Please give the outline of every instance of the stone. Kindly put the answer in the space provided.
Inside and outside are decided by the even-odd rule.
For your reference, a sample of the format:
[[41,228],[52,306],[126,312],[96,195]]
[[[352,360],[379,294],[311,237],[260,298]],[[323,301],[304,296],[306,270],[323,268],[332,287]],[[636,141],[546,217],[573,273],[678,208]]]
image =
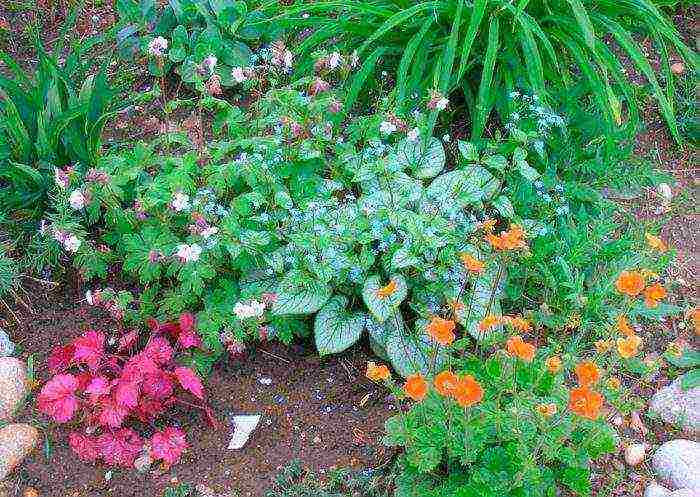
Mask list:
[[624,453],[625,460],[627,464],[631,466],[635,466],[639,464],[644,460],[646,455],[647,445],[642,443],[638,443],[636,444],[632,444],[626,447]]
[[0,422],[6,421],[10,421],[14,415],[17,408],[28,392],[28,383],[25,365],[18,359],[10,357],[0,357]]
[[0,481],[6,478],[38,444],[39,438],[39,432],[37,428],[27,424],[9,424],[0,429]]
[[685,67],[683,63],[681,62],[676,62],[671,65],[671,69],[672,73],[678,75],[682,75],[685,71]]
[[669,484],[674,489],[696,489],[700,490],[700,443],[688,440],[678,439],[664,443],[654,454],[652,458],[652,465],[656,473],[664,482]]
[[241,415],[232,417],[232,422],[234,426],[234,431],[228,447],[229,450],[240,449],[246,444],[250,436],[258,425],[261,419],[261,415]]
[[668,497],[700,497],[700,489],[681,489],[674,491],[669,494]]
[[649,484],[645,490],[644,497],[669,497],[671,491],[660,485],[654,482]]
[[669,184],[667,183],[660,183],[657,187],[657,191],[663,198],[667,200],[671,200],[673,196],[673,192]]
[[650,413],[657,415],[665,422],[694,433],[700,432],[700,387],[695,387],[684,391],[681,387],[681,379],[677,378],[674,382],[655,393],[651,400],[649,409]]
[[15,348],[15,344],[11,340],[8,334],[4,330],[0,328],[0,357],[6,357],[11,356],[14,352]]

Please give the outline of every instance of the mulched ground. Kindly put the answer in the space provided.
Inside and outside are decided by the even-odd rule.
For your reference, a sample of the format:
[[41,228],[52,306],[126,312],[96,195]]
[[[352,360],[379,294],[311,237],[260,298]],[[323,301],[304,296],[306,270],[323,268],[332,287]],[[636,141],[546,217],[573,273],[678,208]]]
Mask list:
[[[192,446],[180,462],[169,471],[154,470],[147,474],[115,469],[108,476],[108,468],[86,464],[77,460],[65,443],[69,427],[46,426],[42,417],[28,408],[18,420],[44,424],[46,437],[51,448],[48,454],[37,452],[11,477],[10,486],[19,496],[26,486],[35,487],[43,497],[93,497],[109,495],[115,497],[160,496],[166,486],[177,481],[195,484],[203,483],[216,491],[238,496],[262,496],[280,466],[295,458],[301,459],[306,467],[320,472],[339,465],[356,469],[379,466],[392,455],[381,443],[384,420],[393,413],[384,390],[363,378],[369,352],[358,346],[345,354],[324,359],[318,357],[312,344],[288,347],[265,342],[241,359],[223,361],[206,381],[207,394],[222,429],[213,429],[199,413],[177,412],[174,420],[184,428]],[[45,358],[53,346],[64,343],[87,328],[111,330],[116,324],[99,311],[87,306],[73,279],[71,284],[47,291],[34,284],[30,289],[35,315],[21,310],[15,311],[23,324],[15,327],[9,320],[1,324],[22,347],[21,360],[34,354],[39,382],[46,380]],[[263,419],[246,446],[238,451],[226,449],[232,432],[228,419],[232,414],[263,414]],[[261,379],[273,380],[269,386],[261,383]]]

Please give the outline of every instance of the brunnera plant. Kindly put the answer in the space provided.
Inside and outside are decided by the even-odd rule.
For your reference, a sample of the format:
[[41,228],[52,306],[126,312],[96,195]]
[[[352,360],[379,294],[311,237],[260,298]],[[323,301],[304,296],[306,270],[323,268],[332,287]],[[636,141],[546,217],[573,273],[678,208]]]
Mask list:
[[[175,426],[167,426],[164,421],[164,415],[178,405],[202,410],[211,423],[216,423],[206,402],[203,384],[194,371],[178,362],[189,354],[188,350],[199,345],[199,338],[196,334],[194,316],[184,312],[177,322],[160,323],[154,320],[149,321],[150,335],[147,340],[135,330],[109,337],[101,331],[89,330],[65,346],[57,346],[48,358],[48,365],[53,376],[41,389],[37,401],[38,410],[59,424],[72,423],[76,429],[69,434],[69,446],[83,461],[102,461],[108,465],[133,467],[136,459],[160,460],[167,465],[175,464],[188,446],[185,431]],[[142,427],[140,431],[151,433],[150,438],[144,438],[134,429],[138,426]]]

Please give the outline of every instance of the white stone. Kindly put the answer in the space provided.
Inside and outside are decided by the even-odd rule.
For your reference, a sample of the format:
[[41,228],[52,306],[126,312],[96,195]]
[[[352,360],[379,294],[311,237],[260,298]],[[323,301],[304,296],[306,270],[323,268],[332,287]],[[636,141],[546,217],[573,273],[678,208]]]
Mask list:
[[652,465],[659,478],[667,483],[674,489],[696,489],[700,490],[700,443],[688,440],[678,439],[664,443],[654,454],[652,458]]
[[669,385],[663,388],[654,394],[649,407],[650,413],[657,415],[667,423],[675,425],[689,431],[696,433],[700,432],[700,387],[693,388],[685,391],[681,388],[681,379],[679,378]]
[[667,497],[700,497],[700,489],[681,489],[670,493]]
[[673,195],[673,193],[671,187],[666,183],[661,183],[657,186],[657,190],[660,195],[667,200],[668,200],[672,199]]
[[670,492],[671,491],[654,482],[651,482],[645,490],[644,497],[669,497]]
[[39,437],[39,432],[35,427],[25,424],[10,424],[0,429],[0,481],[7,477],[12,470],[19,465],[26,456],[36,447]]
[[0,422],[11,420],[16,410],[28,391],[28,385],[25,365],[20,360],[10,357],[2,357],[0,360]]
[[2,329],[0,329],[0,357],[7,357],[12,355],[15,349],[15,344],[11,340],[8,334]]
[[252,433],[258,425],[261,419],[261,415],[239,415],[232,418],[234,426],[234,432],[229,444],[228,449],[232,450],[237,449],[241,449],[247,442]]
[[625,448],[624,455],[626,463],[631,466],[635,466],[639,464],[644,460],[646,455],[647,445],[642,443],[638,443],[636,444],[632,444]]

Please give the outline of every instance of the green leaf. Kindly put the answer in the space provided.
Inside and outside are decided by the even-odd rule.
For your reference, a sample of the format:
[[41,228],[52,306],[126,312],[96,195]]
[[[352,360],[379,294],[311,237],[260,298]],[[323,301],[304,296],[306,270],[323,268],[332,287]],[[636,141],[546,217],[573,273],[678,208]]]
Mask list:
[[276,315],[313,314],[323,307],[330,297],[330,291],[325,285],[316,285],[316,288],[306,288],[286,289],[278,290],[276,299],[271,309],[271,314]]
[[462,156],[466,161],[471,162],[479,162],[479,155],[478,151],[476,147],[473,143],[460,140],[458,142],[458,148]]
[[515,218],[515,212],[513,207],[509,199],[506,195],[501,195],[492,202],[493,206],[504,218],[511,219]]
[[489,24],[488,42],[477,99],[476,110],[472,126],[472,140],[480,138],[484,131],[487,119],[491,109],[491,105],[490,101],[493,76],[499,45],[499,23],[498,16],[493,16]]
[[686,348],[683,353],[680,357],[676,356],[671,353],[666,353],[665,358],[672,364],[677,367],[682,368],[689,368],[693,367],[700,366],[700,351],[689,349],[691,348]]
[[695,369],[688,372],[681,377],[680,385],[682,390],[686,391],[694,388],[700,387],[700,369]]
[[342,352],[357,342],[360,338],[368,316],[363,313],[347,313],[348,299],[344,296],[335,296],[326,303],[316,316],[314,324],[315,344],[320,355],[332,354]]
[[383,286],[378,275],[373,275],[366,280],[362,292],[363,300],[373,317],[382,324],[385,321],[407,296],[407,285],[405,279],[400,275],[391,275],[390,282],[396,283],[396,288],[392,294],[383,298],[378,296],[378,292]]
[[397,144],[395,153],[397,162],[402,169],[407,168],[411,170],[416,177],[425,179],[434,177],[440,173],[444,167],[445,163],[445,152],[441,141],[432,136],[426,145],[423,140],[417,140],[413,142],[405,138]]
[[408,249],[401,247],[392,255],[391,265],[393,269],[400,269],[412,266],[415,266],[419,264],[419,259],[411,254]]
[[418,332],[414,335],[403,330],[397,328],[387,337],[386,344],[387,354],[393,367],[401,376],[405,377],[418,372],[427,375],[441,366],[445,359],[443,349],[437,348],[430,340],[425,331],[426,320],[420,320],[417,325]]

